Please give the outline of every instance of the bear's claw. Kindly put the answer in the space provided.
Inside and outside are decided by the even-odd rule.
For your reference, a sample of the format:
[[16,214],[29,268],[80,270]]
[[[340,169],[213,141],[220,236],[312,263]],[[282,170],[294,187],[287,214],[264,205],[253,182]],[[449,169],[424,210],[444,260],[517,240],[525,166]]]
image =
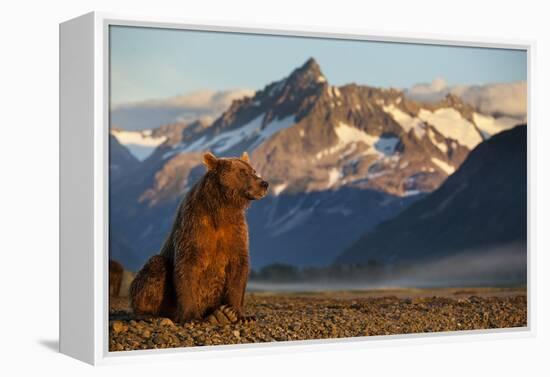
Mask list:
[[224,325],[233,324],[237,323],[248,324],[252,323],[256,321],[254,317],[250,316],[242,317],[239,316],[235,309],[230,306],[226,305],[222,305],[206,318],[206,321],[214,325]]
[[257,321],[255,316],[245,316],[240,319],[240,323],[245,324],[252,324],[256,322]]
[[233,308],[226,305],[222,305],[211,314],[205,319],[210,323],[216,325],[225,325],[238,322],[238,316],[236,312]]

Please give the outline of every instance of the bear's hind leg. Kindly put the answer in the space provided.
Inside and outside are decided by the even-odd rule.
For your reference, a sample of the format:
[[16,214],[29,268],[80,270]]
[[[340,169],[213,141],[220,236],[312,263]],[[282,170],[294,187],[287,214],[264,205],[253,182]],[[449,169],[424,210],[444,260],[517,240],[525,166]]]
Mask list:
[[170,262],[163,255],[154,255],[148,261],[138,273],[130,286],[130,296],[131,304],[134,314],[139,315],[145,315],[174,317],[175,313],[175,296],[172,281],[172,268]]

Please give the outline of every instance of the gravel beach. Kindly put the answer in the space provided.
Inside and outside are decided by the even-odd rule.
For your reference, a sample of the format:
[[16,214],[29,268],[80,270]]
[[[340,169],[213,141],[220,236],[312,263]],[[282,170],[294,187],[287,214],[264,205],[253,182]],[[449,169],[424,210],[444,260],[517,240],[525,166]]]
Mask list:
[[463,289],[393,290],[302,293],[280,293],[260,292],[247,294],[245,301],[246,314],[257,317],[257,323],[216,326],[204,323],[191,323],[180,325],[166,318],[134,318],[128,306],[127,298],[110,298],[109,351],[116,351],[229,344],[336,338],[481,329],[521,327],[527,326],[527,302],[525,289],[469,288]]

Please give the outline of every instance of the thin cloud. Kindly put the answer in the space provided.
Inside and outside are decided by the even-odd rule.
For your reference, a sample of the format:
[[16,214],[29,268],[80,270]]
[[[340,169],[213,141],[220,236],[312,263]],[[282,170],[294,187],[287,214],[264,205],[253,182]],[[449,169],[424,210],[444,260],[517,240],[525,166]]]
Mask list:
[[480,86],[458,87],[451,89],[452,93],[457,95],[470,104],[484,113],[489,114],[506,115],[516,117],[525,117],[527,110],[527,84],[524,80],[519,82],[496,84],[491,84]]
[[187,94],[163,99],[159,99],[144,101],[133,104],[125,105],[128,107],[178,107],[189,109],[201,110],[202,109],[214,109],[223,111],[230,105],[233,100],[253,95],[255,91],[248,89],[239,89],[235,90],[221,91],[203,90],[195,91]]
[[526,119],[527,105],[527,83],[524,81],[519,81],[507,83],[500,83],[481,85],[465,85],[449,86],[443,78],[437,78],[431,83],[424,83],[415,85],[409,89],[405,89],[405,94],[410,98],[422,102],[434,102],[440,100],[450,93],[456,95],[482,113],[487,114],[501,116],[507,116],[522,119]]
[[183,95],[160,99],[142,101],[117,105],[111,109],[111,125],[128,130],[138,130],[155,128],[165,124],[177,122],[191,122],[197,120],[201,120],[210,123],[227,110],[234,100],[253,95],[254,91],[250,89],[235,89],[237,90],[216,91],[206,90],[196,91]]
[[411,97],[419,100],[421,99],[425,101],[434,101],[439,99],[443,97],[445,92],[448,88],[447,83],[443,78],[436,78],[430,83],[425,83],[417,84],[407,90],[407,95]]

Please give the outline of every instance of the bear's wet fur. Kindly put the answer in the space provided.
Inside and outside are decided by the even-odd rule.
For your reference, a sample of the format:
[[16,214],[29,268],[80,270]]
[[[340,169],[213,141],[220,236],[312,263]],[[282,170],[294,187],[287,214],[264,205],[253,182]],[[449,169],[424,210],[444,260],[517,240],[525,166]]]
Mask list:
[[151,257],[135,277],[130,289],[131,304],[135,314],[171,317],[180,323],[204,319],[222,308],[225,314],[231,308],[231,317],[244,318],[243,301],[249,272],[248,229],[245,212],[251,201],[263,198],[267,193],[268,184],[258,176],[250,164],[246,152],[239,158],[218,158],[209,152],[202,157],[208,171],[191,190],[179,206],[172,229],[159,254]]

